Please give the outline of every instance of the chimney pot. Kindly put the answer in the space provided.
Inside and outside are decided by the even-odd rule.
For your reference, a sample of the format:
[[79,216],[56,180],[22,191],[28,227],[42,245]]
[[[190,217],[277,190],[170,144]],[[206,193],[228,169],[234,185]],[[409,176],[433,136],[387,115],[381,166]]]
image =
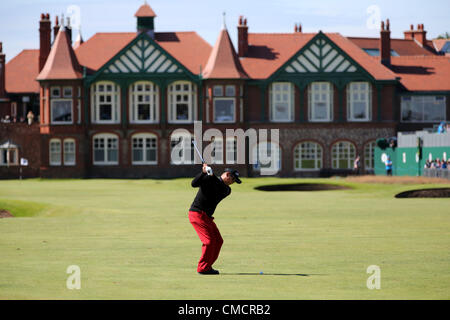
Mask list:
[[299,23],[298,32],[302,32],[302,27],[301,23]]
[[2,53],[2,42],[0,42],[0,53]]
[[44,20],[45,18],[45,14],[43,13],[41,13],[41,20]]
[[381,30],[384,31],[384,21],[381,21]]
[[390,28],[390,22],[388,18],[386,21],[386,30],[388,30],[389,32]]

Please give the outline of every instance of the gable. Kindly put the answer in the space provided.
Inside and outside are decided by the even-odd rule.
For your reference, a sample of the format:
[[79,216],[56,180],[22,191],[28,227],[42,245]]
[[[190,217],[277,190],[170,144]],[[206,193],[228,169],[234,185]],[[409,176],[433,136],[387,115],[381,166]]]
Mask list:
[[130,74],[135,73],[158,74],[172,74],[181,73],[187,70],[175,59],[163,49],[154,41],[145,34],[144,33],[140,35],[116,55],[99,70],[99,73],[112,74]]
[[358,65],[352,61],[349,57],[332,42],[324,37],[317,36],[313,39],[292,59],[288,63],[284,68],[284,71],[291,74],[296,73],[354,73],[358,71]]

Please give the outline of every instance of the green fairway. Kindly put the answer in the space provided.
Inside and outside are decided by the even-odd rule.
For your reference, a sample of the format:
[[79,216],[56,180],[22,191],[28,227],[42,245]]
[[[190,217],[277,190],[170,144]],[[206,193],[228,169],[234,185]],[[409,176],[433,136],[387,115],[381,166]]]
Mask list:
[[[214,217],[224,239],[221,255],[214,266],[222,273],[218,276],[201,276],[196,273],[196,267],[201,251],[201,242],[188,220],[187,212],[197,190],[190,187],[190,179],[160,180],[18,180],[0,181],[0,208],[9,210],[15,217],[0,219],[0,299],[450,299],[450,199],[397,199],[393,196],[402,191],[422,188],[442,187],[442,185],[367,184],[341,179],[300,179],[254,178],[244,180],[242,185],[232,185],[232,194],[219,205]],[[328,183],[345,185],[352,189],[308,192],[268,192],[253,190],[257,185],[295,183]],[[81,290],[70,290],[66,288],[67,268],[75,264],[81,269]],[[381,268],[381,289],[368,290],[366,268],[375,264]]]

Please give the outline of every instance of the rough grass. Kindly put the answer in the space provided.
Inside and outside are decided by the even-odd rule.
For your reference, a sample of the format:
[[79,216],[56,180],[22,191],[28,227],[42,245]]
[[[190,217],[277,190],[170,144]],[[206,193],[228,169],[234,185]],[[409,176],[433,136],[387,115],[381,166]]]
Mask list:
[[[161,180],[46,180],[1,181],[0,186],[0,207],[11,212],[16,218],[0,219],[0,298],[5,299],[450,299],[450,199],[397,199],[393,196],[400,192],[423,187],[422,181],[408,185],[397,183],[364,183],[350,179],[293,179],[259,178],[244,180],[243,185],[232,185],[233,193],[218,206],[215,220],[225,241],[220,257],[215,266],[223,274],[211,277],[199,276],[195,272],[202,245],[187,218],[187,210],[197,190],[190,188],[190,179]],[[304,192],[265,192],[253,190],[257,186],[277,183],[330,183],[352,187],[347,190]],[[370,290],[366,288],[367,268],[370,264],[381,267],[381,290]],[[81,270],[81,290],[68,290],[66,269],[71,265],[78,265]],[[443,184],[427,184],[426,187],[443,187]]]

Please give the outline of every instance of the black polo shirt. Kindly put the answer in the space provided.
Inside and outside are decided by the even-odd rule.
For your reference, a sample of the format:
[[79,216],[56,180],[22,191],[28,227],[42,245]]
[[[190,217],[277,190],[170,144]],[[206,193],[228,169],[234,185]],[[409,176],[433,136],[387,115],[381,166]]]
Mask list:
[[190,211],[204,211],[211,218],[219,202],[226,197],[231,194],[231,188],[224,183],[221,178],[214,175],[209,176],[205,173],[201,172],[192,180],[191,184],[193,188],[199,187],[199,190],[190,208]]

